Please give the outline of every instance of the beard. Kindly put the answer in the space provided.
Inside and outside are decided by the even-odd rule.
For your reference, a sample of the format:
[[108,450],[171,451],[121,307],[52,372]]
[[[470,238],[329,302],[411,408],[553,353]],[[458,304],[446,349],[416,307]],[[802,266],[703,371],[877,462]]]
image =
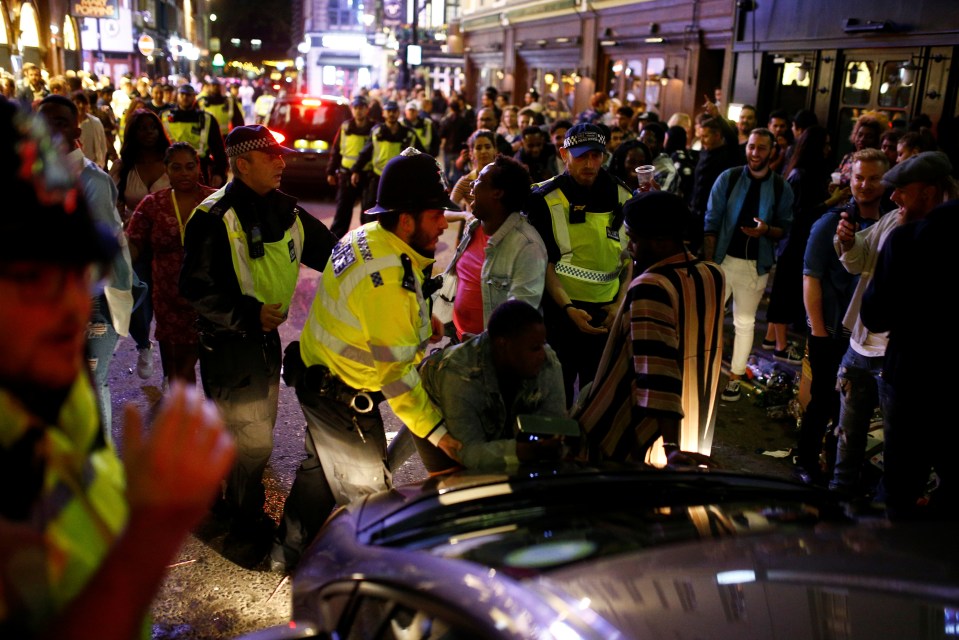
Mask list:
[[[418,225],[409,241],[409,245],[420,254],[431,259],[435,257],[435,245],[431,236]],[[434,249],[426,248],[433,243]]]

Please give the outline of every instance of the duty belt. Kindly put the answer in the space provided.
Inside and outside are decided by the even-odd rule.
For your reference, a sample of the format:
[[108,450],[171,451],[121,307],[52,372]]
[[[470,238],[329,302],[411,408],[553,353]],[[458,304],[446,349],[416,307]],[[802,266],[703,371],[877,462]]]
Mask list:
[[583,281],[605,283],[618,279],[621,270],[618,269],[612,272],[601,272],[574,266],[563,262],[559,262],[555,264],[555,271],[557,274]]
[[345,383],[324,365],[312,365],[306,369],[304,382],[307,390],[312,391],[322,396],[334,399],[350,407],[355,413],[364,414],[371,413],[384,398],[381,392],[354,389]]

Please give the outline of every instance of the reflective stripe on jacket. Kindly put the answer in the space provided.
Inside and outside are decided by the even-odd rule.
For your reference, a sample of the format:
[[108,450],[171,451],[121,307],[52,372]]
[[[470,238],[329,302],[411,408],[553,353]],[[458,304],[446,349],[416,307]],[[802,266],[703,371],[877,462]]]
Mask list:
[[[554,265],[556,274],[572,300],[588,302],[608,302],[616,298],[620,285],[619,276],[628,263],[627,237],[622,223],[616,231],[609,228],[614,211],[585,212],[585,223],[569,224],[570,204],[561,188],[555,188],[545,194],[544,199],[550,210],[554,237],[561,254],[559,262]],[[632,195],[627,190],[617,185],[619,204],[625,203]]]
[[360,153],[364,147],[369,141],[369,135],[362,135],[348,132],[349,127],[351,120],[341,124],[340,141],[341,167],[345,169],[352,169],[356,162]]
[[[249,239],[232,207],[221,216],[228,234],[233,265],[241,291],[245,295],[253,297],[265,304],[281,303],[281,312],[287,312],[296,287],[303,245],[303,227],[299,217],[278,242],[263,242],[264,255],[259,258],[251,258]],[[208,212],[216,202],[225,195],[225,186],[201,204],[198,208]]]
[[[0,388],[0,447],[9,448],[31,429],[43,430],[34,450],[44,455],[43,479],[27,521],[19,523],[29,527],[42,537],[39,547],[24,553],[11,552],[8,566],[16,567],[9,590],[0,590],[0,621],[13,613],[25,615],[25,624],[37,634],[78,595],[98,569],[127,521],[129,515],[125,495],[125,477],[123,467],[112,445],[103,441],[94,392],[87,375],[80,374],[70,389],[54,425],[38,426],[38,418],[28,413],[16,397]],[[145,635],[149,638],[149,625],[145,625]],[[9,487],[8,492],[26,489]]]
[[417,368],[432,334],[430,309],[422,294],[423,272],[434,261],[419,254],[395,235],[374,222],[355,229],[339,241],[328,263],[301,337],[301,355],[306,365],[324,364],[347,385],[357,389],[382,391],[394,412],[416,435],[430,438],[434,443],[447,431],[440,425],[442,417],[429,399],[422,385]]
[[161,120],[171,142],[187,142],[196,149],[200,158],[205,158],[209,152],[207,145],[209,138],[210,126],[214,119],[211,115],[201,115],[200,120],[203,122],[176,121],[174,111],[165,111]]

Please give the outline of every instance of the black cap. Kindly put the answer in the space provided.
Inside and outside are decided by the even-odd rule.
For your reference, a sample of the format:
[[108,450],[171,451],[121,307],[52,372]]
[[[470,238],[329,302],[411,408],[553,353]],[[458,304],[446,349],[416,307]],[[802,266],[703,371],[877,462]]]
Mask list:
[[177,87],[177,92],[187,94],[196,95],[196,89],[192,85],[188,83],[184,83]]
[[281,154],[294,153],[292,149],[280,145],[268,128],[261,125],[249,125],[234,128],[226,137],[225,141],[226,153],[227,157],[235,157],[251,151],[261,151],[267,153]]
[[623,208],[625,226],[630,233],[642,237],[663,237],[681,241],[686,231],[689,215],[689,210],[682,198],[673,193],[661,191],[651,191],[638,194],[624,203]]
[[379,180],[376,206],[366,211],[367,214],[377,214],[395,211],[412,212],[430,209],[461,210],[449,197],[449,187],[442,167],[434,157],[409,147],[387,163]]
[[[78,265],[109,262],[119,249],[117,238],[106,225],[98,225],[92,218],[77,178],[65,165],[47,134],[44,122],[34,115],[18,111],[9,103],[0,101],[0,191],[16,207],[7,207],[0,215],[0,263],[24,261]],[[39,232],[43,241],[31,241]]]
[[398,102],[391,100],[386,102],[383,106],[383,111],[398,111],[399,109]]
[[351,106],[355,107],[360,106],[369,106],[369,102],[367,98],[361,95],[357,95],[352,98],[351,102]]

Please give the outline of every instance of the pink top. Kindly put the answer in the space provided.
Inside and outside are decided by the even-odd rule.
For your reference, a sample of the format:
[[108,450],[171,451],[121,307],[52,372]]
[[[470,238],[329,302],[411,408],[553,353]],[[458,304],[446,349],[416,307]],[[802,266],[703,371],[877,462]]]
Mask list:
[[456,271],[458,279],[458,285],[454,303],[453,320],[457,333],[458,338],[462,340],[464,333],[478,334],[484,331],[482,290],[480,285],[481,273],[485,258],[485,249],[488,237],[479,224],[474,231],[469,244],[456,264]]

